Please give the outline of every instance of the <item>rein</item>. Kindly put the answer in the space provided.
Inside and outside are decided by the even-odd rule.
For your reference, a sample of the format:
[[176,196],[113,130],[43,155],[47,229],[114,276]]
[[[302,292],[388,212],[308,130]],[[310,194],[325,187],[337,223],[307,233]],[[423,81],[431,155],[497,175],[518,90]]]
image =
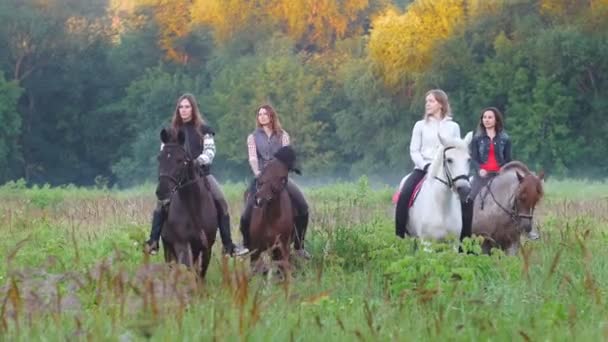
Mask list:
[[[195,177],[192,179],[185,179],[188,177],[187,172],[188,172],[187,168],[192,161],[191,159],[187,159],[184,167],[180,170],[178,178],[174,177],[173,175],[161,173],[158,177],[159,181],[164,178],[168,179],[176,185],[170,190],[169,198],[162,201],[168,203],[172,195],[181,189],[189,185],[198,181],[199,180]],[[209,188],[207,183],[205,185]],[[205,178],[205,183],[207,181]]]
[[[513,202],[512,206],[510,210],[506,208],[497,200],[491,188],[491,184],[493,183],[494,178],[492,178],[486,186],[487,188],[487,193],[489,193],[491,197],[498,207],[506,213],[515,223],[519,223],[523,219],[532,219],[534,210],[532,207],[529,214],[522,214],[518,212],[517,201],[515,198],[515,194],[519,192],[520,184],[517,189],[511,196],[507,202]],[[483,209],[483,197],[481,204],[482,205],[481,209]]]
[[469,181],[469,179],[467,175],[460,175],[454,178],[453,178],[449,169],[447,166],[446,161],[446,151],[456,148],[453,146],[449,146],[451,147],[446,147],[443,152],[442,164],[447,181],[444,180],[436,176],[434,178],[451,189],[453,188],[455,182],[461,179],[463,179],[467,181]]

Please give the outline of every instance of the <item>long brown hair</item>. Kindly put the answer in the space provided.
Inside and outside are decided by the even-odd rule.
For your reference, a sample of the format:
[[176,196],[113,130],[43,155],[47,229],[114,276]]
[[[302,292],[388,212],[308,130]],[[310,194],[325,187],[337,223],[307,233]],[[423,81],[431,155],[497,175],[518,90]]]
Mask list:
[[485,107],[481,112],[479,121],[478,126],[478,132],[481,133],[485,133],[486,131],[485,127],[483,124],[483,118],[484,114],[486,111],[490,111],[494,113],[496,124],[495,122],[495,127],[496,133],[499,133],[503,131],[504,127],[504,122],[502,114],[496,107]]
[[261,109],[265,109],[269,117],[270,121],[271,128],[275,135],[276,134],[281,134],[283,131],[278,115],[271,105],[267,104],[260,106],[256,111],[256,127],[261,128],[262,126],[259,121],[258,116],[258,114]]
[[203,120],[199,110],[198,105],[195,98],[193,94],[187,93],[182,95],[178,98],[172,120],[172,128],[175,134],[177,133],[184,123],[179,113],[179,108],[180,104],[184,99],[188,100],[192,108],[192,122],[197,129],[196,131],[199,132],[199,128],[204,124],[204,120]]
[[[433,89],[428,91],[425,95],[425,100],[428,95],[432,94],[435,99],[441,106],[441,112],[444,119],[447,116],[452,116],[452,113],[448,98],[448,96],[443,90],[439,89]],[[424,116],[422,117],[426,119],[428,116],[425,111]]]

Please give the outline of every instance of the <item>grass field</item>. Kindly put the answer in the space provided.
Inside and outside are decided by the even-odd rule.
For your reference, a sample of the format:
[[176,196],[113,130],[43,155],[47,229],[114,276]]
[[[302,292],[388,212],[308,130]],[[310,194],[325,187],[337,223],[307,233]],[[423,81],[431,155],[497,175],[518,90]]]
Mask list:
[[[65,188],[25,188],[22,183],[11,183],[0,188],[0,253],[4,259],[0,266],[0,340],[22,341],[105,340],[132,341],[150,339],[160,341],[264,341],[391,340],[414,341],[490,340],[495,341],[608,341],[608,184],[577,181],[555,181],[546,183],[546,195],[535,215],[542,234],[541,241],[527,242],[518,257],[461,255],[439,244],[434,253],[414,252],[413,242],[395,239],[389,189],[372,190],[364,178],[360,182],[304,189],[311,205],[311,223],[307,245],[314,258],[307,263],[299,262],[292,280],[282,283],[259,276],[248,281],[248,261],[222,258],[217,243],[205,283],[197,282],[191,273],[179,267],[168,268],[159,256],[145,258],[140,247],[149,232],[149,222],[154,203],[152,186],[124,191]],[[240,241],[237,226],[243,184],[224,187],[231,205],[234,240]]]

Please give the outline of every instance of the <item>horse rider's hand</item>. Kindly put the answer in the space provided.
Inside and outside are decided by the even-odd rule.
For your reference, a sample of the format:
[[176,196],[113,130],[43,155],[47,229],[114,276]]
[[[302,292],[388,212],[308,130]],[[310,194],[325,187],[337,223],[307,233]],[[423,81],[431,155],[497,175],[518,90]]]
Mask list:
[[259,172],[258,170],[256,173],[255,171],[254,178],[257,180],[261,174],[260,170]]
[[479,170],[479,175],[484,178],[488,175],[488,172],[486,170],[482,169]]
[[195,159],[194,162],[196,166],[200,166],[204,165],[209,164],[209,160],[208,156],[204,155],[201,155]]

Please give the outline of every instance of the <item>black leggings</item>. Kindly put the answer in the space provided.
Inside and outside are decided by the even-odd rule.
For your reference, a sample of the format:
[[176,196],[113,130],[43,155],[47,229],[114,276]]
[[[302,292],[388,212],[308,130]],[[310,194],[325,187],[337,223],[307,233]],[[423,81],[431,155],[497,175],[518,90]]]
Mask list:
[[423,179],[426,174],[425,170],[414,169],[412,173],[408,177],[406,181],[401,190],[397,203],[396,210],[396,216],[395,220],[396,224],[396,235],[403,238],[407,232],[406,227],[408,221],[409,215],[409,200],[413,192],[416,185]]
[[468,197],[472,201],[474,201],[475,197],[479,194],[480,190],[487,185],[490,181],[492,179],[498,175],[498,173],[491,172],[490,171],[486,177],[482,177],[478,175],[474,175],[471,185],[471,190]]

